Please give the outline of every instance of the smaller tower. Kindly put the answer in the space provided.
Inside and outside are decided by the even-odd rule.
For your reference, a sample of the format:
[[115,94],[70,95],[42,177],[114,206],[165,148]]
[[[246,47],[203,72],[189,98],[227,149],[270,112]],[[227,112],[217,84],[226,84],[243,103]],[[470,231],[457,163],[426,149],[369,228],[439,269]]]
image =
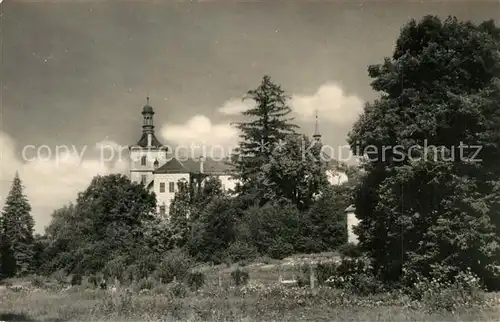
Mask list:
[[321,138],[321,135],[319,131],[318,111],[316,110],[315,120],[315,124],[313,137],[316,142],[320,142]]
[[143,117],[143,124],[142,128],[143,130],[143,134],[146,135],[147,139],[147,147],[151,147],[152,145],[153,140],[152,140],[154,132],[153,118],[154,112],[152,107],[149,103],[149,97],[147,97],[146,100],[146,105],[144,105],[142,113]]

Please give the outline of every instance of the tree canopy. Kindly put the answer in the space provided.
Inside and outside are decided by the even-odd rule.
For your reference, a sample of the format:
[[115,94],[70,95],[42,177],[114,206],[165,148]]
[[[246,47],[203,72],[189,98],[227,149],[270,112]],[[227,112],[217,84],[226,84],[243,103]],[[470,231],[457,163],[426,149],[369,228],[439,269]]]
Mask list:
[[370,150],[371,154],[365,154],[364,173],[357,194],[356,211],[361,220],[358,231],[361,244],[375,258],[379,272],[386,279],[406,279],[411,283],[418,275],[443,274],[449,277],[458,271],[470,267],[488,283],[491,277],[487,271],[499,258],[498,228],[493,224],[498,221],[499,198],[498,189],[499,167],[497,162],[500,151],[500,91],[498,75],[500,71],[500,30],[490,21],[477,25],[470,22],[463,22],[451,17],[443,21],[433,16],[426,16],[419,22],[412,20],[402,29],[391,58],[386,58],[382,64],[372,65],[368,69],[373,89],[380,93],[380,98],[366,105],[363,114],[354,125],[349,135],[349,142],[354,152]]

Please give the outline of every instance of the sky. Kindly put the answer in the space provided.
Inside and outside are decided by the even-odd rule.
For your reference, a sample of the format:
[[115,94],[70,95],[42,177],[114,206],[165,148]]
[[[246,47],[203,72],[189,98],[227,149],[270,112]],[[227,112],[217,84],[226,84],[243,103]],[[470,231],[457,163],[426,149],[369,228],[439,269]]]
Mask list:
[[33,209],[37,232],[41,232],[50,221],[52,211],[75,199],[78,192],[85,189],[94,175],[127,171],[125,158],[114,158],[112,163],[102,162],[101,152],[107,159],[111,154],[110,145],[118,149],[137,142],[140,138],[142,118],[140,113],[148,95],[156,113],[154,117],[157,136],[163,143],[172,146],[196,142],[209,147],[214,145],[233,146],[237,141],[237,133],[229,123],[240,119],[239,112],[251,103],[240,101],[246,92],[257,87],[264,75],[268,75],[287,92],[294,115],[304,134],[313,135],[315,110],[317,109],[324,143],[332,147],[334,157],[347,158],[346,135],[362,110],[364,102],[372,101],[379,95],[370,88],[367,65],[380,63],[391,54],[401,27],[411,18],[420,19],[425,13],[477,21],[500,18],[500,1],[304,1],[199,1],[185,2],[163,1],[6,1],[1,4],[1,21],[0,202],[2,208],[14,175],[18,171]]

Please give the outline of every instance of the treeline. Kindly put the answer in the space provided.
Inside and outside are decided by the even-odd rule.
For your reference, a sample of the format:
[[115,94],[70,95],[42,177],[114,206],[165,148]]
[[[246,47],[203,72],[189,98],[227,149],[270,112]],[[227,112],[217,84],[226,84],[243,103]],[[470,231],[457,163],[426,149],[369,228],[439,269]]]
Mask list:
[[[437,285],[439,289],[458,281],[478,280],[490,290],[500,289],[500,167],[498,161],[500,150],[500,31],[491,20],[478,24],[450,17],[444,20],[428,15],[419,21],[412,20],[402,28],[393,53],[381,64],[370,66],[368,70],[373,89],[380,93],[380,98],[367,104],[347,137],[354,153],[358,153],[362,175],[355,171],[347,184],[332,188],[327,182],[324,172],[329,165],[321,161],[318,143],[304,159],[301,149],[303,140],[309,146],[309,139],[297,133],[283,90],[266,76],[256,89],[247,92],[257,105],[242,114],[247,120],[236,124],[241,134],[239,147],[232,159],[241,184],[235,189],[236,197],[225,196],[217,179],[207,178],[203,187],[181,186],[171,208],[170,221],[164,222],[155,217],[155,196],[120,175],[96,177],[87,189],[79,195],[75,204],[56,211],[45,235],[37,238],[33,248],[27,247],[31,239],[24,233],[33,229],[25,199],[16,187],[7,199],[2,222],[2,267],[4,272],[23,274],[31,268],[48,273],[62,269],[67,272],[123,274],[137,278],[170,266],[181,266],[175,258],[186,258],[215,263],[243,260],[258,256],[279,258],[297,252],[315,252],[337,248],[346,241],[344,209],[353,199],[360,222],[357,231],[360,242],[357,254],[370,262],[369,270],[350,277],[359,285],[375,280],[389,287]],[[36,264],[25,264],[33,249]],[[368,155],[361,152],[374,147],[379,152]],[[424,145],[437,147],[423,150]]]
[[[140,279],[156,272],[172,258],[167,255],[171,252],[197,262],[228,263],[250,260],[263,256],[278,259],[296,253],[308,253],[334,250],[347,241],[347,230],[344,211],[353,200],[352,185],[332,186],[327,181],[326,170],[331,168],[320,155],[321,142],[311,142],[309,138],[296,132],[298,128],[289,116],[291,112],[284,91],[266,75],[257,89],[248,92],[249,98],[256,102],[256,107],[243,113],[249,121],[236,124],[242,134],[239,149],[231,158],[240,183],[231,195],[224,192],[217,177],[199,177],[187,183],[180,182],[167,219],[158,217],[155,195],[140,184],[132,183],[127,177],[120,175],[96,176],[87,189],[78,195],[76,202],[55,211],[51,222],[43,236],[38,236],[33,244],[34,252],[30,271],[46,275],[63,270],[66,274],[93,275],[98,273],[130,279]],[[303,146],[313,148],[304,158]],[[29,271],[18,271],[15,275],[24,274]]]

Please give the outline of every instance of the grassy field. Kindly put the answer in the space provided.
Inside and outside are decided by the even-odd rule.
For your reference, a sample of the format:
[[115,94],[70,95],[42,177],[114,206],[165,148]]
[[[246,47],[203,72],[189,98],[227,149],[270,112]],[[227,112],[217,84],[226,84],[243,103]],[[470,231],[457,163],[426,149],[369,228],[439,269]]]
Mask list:
[[[9,282],[17,287],[0,287],[0,321],[500,321],[500,307],[495,304],[480,308],[476,307],[460,308],[454,312],[438,311],[430,313],[426,308],[403,297],[386,294],[367,297],[362,297],[348,294],[342,291],[329,288],[308,288],[286,287],[277,282],[280,270],[284,280],[294,276],[292,264],[302,261],[298,256],[281,262],[251,265],[246,267],[250,273],[250,283],[243,287],[235,286],[231,283],[230,273],[231,269],[226,267],[204,267],[208,283],[198,291],[191,291],[177,283],[166,285],[155,282],[149,289],[140,291],[120,286],[115,291],[95,289],[85,282],[79,286],[70,287],[49,279],[34,284],[34,279],[14,280]],[[498,303],[498,299],[494,299],[491,303]]]

